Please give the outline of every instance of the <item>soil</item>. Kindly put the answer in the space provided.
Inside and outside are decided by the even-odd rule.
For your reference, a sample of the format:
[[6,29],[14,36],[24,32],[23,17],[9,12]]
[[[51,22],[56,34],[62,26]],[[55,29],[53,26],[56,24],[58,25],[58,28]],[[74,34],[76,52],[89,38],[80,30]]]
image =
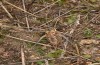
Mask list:
[[0,65],[93,65],[100,65],[100,19],[100,0],[68,0],[70,1],[66,0],[0,0]]

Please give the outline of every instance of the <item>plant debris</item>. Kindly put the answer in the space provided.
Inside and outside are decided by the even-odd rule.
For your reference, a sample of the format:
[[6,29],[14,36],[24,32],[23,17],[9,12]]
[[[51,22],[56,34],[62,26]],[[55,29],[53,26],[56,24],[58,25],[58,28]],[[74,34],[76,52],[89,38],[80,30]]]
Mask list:
[[46,65],[100,65],[100,0],[0,0],[0,65]]

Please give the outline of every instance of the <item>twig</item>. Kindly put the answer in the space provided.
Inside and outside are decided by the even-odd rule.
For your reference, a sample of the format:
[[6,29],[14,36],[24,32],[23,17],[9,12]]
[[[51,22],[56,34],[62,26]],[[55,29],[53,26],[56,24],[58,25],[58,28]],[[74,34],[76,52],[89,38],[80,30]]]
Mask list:
[[78,55],[80,55],[79,49],[77,45],[78,44],[75,44],[76,50]]
[[38,44],[44,37],[45,39],[46,35],[44,35],[41,37],[40,38],[37,42]]
[[25,63],[25,59],[24,52],[23,48],[21,46],[21,55],[22,61],[22,65],[27,65]]
[[0,5],[5,11],[12,20],[13,17],[5,7],[1,1],[0,0]]
[[[75,44],[76,50],[78,55],[80,55],[79,49],[77,45],[78,44]],[[79,65],[80,58],[77,58],[77,65]]]
[[43,8],[40,10],[32,14],[34,14],[34,15],[48,8],[49,7],[53,6],[55,3],[59,2],[59,0],[56,1],[44,8]]
[[36,46],[42,39],[46,37],[46,35],[44,35],[41,37],[40,38],[36,43],[36,44],[33,45]]
[[[23,30],[28,32],[31,32],[23,29],[28,29],[25,27],[19,27],[15,26],[3,25],[0,20],[0,27],[9,28],[11,28],[15,30],[21,30],[19,31]],[[40,28],[34,28],[36,27],[32,28],[34,27],[29,27],[33,29],[32,31],[35,32],[36,31],[40,32],[38,31],[42,32],[45,32],[45,30]],[[20,22],[19,21],[19,23],[20,23]]]
[[[4,35],[0,33],[0,35],[1,35],[14,39],[26,42],[33,43],[35,44],[36,43],[43,46],[52,47],[51,45],[43,44],[31,41],[22,39],[20,38],[15,37],[7,35]],[[85,58],[75,53],[69,51],[65,51],[67,52],[80,57],[83,58]],[[58,49],[60,49],[59,47]]]
[[[87,60],[91,60],[92,59],[87,59],[82,56],[70,51],[66,50],[67,53],[70,53],[76,56]],[[58,49],[62,50],[63,49],[57,48]]]
[[0,33],[0,35],[2,35],[6,37],[18,40],[26,42],[33,43],[35,44],[36,43],[43,46],[52,47],[51,45],[39,43],[27,40],[15,37],[9,35],[5,35]]
[[40,26],[40,27],[45,25],[57,19],[62,16],[63,16],[73,10],[70,10],[64,13],[65,14],[60,15],[57,17],[41,25]]
[[5,0],[4,2],[20,10],[23,11],[28,14],[32,16],[39,17],[35,15],[21,8],[14,5],[10,3]]
[[69,37],[67,37],[63,35],[61,35],[65,40],[64,44],[62,45],[64,45],[62,54],[61,55],[62,58],[64,56],[66,52],[66,48],[69,42]]
[[[29,32],[30,30],[30,28],[28,19],[26,14],[25,13],[25,18],[28,30]],[[25,2],[25,0],[22,0],[24,10],[26,11]]]
[[[54,25],[54,28],[56,28],[58,21],[56,21]],[[59,12],[59,15],[58,16],[62,15],[61,14],[60,10]]]
[[[42,61],[49,60],[47,61],[52,60],[63,59],[76,58],[78,56],[72,56],[68,57],[58,58],[52,58],[40,59],[34,59],[30,61],[26,61],[26,63],[33,62]],[[15,63],[9,63],[9,65],[18,64],[18,65],[22,63],[23,62],[17,62]]]

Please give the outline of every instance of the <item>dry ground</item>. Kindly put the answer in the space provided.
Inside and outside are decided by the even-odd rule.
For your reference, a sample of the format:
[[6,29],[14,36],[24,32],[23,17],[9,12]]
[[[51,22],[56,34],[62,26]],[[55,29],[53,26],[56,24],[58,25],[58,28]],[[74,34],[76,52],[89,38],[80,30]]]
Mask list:
[[100,65],[100,0],[0,0],[0,65]]

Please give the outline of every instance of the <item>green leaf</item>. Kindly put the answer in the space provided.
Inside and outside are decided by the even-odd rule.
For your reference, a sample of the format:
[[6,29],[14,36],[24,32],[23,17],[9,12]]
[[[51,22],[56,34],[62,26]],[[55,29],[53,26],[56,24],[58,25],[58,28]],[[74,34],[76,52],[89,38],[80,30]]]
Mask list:
[[44,56],[46,51],[44,49],[43,50],[41,46],[36,46],[35,49],[38,54]]
[[91,29],[87,28],[84,30],[84,36],[87,37],[92,37],[93,34]]
[[94,3],[98,1],[96,0],[90,0],[90,2]]
[[54,58],[58,58],[60,56],[63,51],[61,50],[56,50],[56,51],[48,53],[47,56],[47,57]]
[[58,1],[59,5],[63,5],[65,1],[66,0],[58,0],[59,2]]
[[90,54],[86,54],[82,56],[87,59],[91,58],[91,55]]
[[54,63],[50,63],[49,65],[54,65]]
[[42,61],[37,61],[36,64],[39,65],[44,65],[44,62]]
[[41,43],[47,43],[48,42],[47,38],[44,37],[40,42]]
[[0,35],[0,43],[2,43],[4,38],[4,36]]
[[97,33],[96,38],[99,38],[100,40],[100,34],[98,34]]
[[68,17],[67,22],[69,24],[73,24],[77,19],[77,15],[76,14],[72,14],[72,15]]

